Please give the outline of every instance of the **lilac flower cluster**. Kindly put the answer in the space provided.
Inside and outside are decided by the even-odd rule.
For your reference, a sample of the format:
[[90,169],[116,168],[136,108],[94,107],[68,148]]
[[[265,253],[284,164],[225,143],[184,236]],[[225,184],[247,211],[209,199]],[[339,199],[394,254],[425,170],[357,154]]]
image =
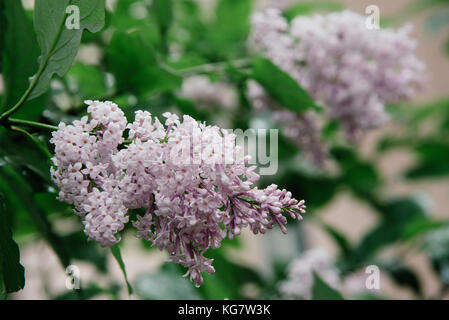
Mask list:
[[368,289],[366,285],[367,274],[365,273],[365,269],[359,269],[350,274],[343,276],[335,266],[336,260],[330,256],[328,252],[320,248],[313,248],[307,250],[298,257],[290,262],[287,268],[287,278],[279,283],[278,287],[280,295],[284,299],[288,299],[311,300],[314,283],[314,272],[330,286],[340,291],[343,295],[348,297],[355,296],[359,294],[366,293]]
[[321,249],[309,249],[296,259],[291,262],[288,267],[288,276],[286,280],[280,283],[279,290],[284,299],[291,299],[310,300],[312,297],[312,291],[314,283],[314,273],[318,274],[326,283],[335,288],[339,288],[341,284],[338,270],[333,265],[334,262],[327,252]]
[[[218,248],[225,237],[232,239],[248,226],[255,234],[264,233],[277,223],[285,233],[286,215],[299,219],[305,211],[304,201],[295,200],[290,192],[278,189],[275,184],[261,190],[254,186],[259,177],[254,171],[255,167],[246,166],[249,158],[240,154],[233,134],[214,126],[208,126],[199,123],[189,116],[184,116],[182,121],[174,114],[167,113],[163,115],[166,119],[164,125],[147,111],[137,111],[134,122],[128,123],[122,111],[112,102],[86,101],[88,105],[88,115],[70,125],[61,123],[58,130],[54,132],[51,141],[55,146],[54,166],[51,170],[52,178],[59,188],[59,199],[74,205],[75,211],[82,219],[87,236],[103,246],[112,246],[120,240],[118,234],[129,220],[129,209],[142,209],[133,225],[138,231],[138,237],[152,242],[154,246],[168,251],[171,261],[187,267],[190,279],[200,286],[203,281],[201,271],[214,272],[212,261],[203,255],[208,248]],[[187,154],[182,146],[188,145]]]
[[252,34],[250,38],[251,47],[264,54],[282,69],[293,77],[317,100],[326,106],[327,113],[331,118],[339,120],[348,138],[353,140],[360,131],[379,126],[389,120],[383,106],[388,103],[395,103],[413,96],[423,84],[425,65],[415,56],[416,42],[410,37],[411,27],[407,25],[396,31],[391,29],[367,29],[366,24],[366,17],[350,11],[346,11],[324,15],[298,16],[289,23],[277,9],[269,9],[255,14],[252,18]]

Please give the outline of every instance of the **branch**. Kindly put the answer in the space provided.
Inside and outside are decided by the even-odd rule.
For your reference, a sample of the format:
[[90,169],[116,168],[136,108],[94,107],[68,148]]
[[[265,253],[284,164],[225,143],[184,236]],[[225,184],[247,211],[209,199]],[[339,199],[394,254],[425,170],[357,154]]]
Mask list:
[[58,127],[56,126],[46,124],[27,120],[18,119],[12,118],[8,118],[5,122],[8,124],[27,127],[42,129],[49,131],[54,131],[58,130]]

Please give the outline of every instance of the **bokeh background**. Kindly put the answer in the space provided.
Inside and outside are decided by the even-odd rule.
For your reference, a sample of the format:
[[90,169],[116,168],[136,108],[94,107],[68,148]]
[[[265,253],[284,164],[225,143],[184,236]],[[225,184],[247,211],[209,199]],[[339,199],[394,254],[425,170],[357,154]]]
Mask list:
[[[337,259],[342,250],[333,237],[323,229],[323,224],[329,226],[345,236],[355,247],[379,222],[379,214],[368,204],[346,188],[338,188],[326,203],[318,206],[306,215],[303,223],[291,225],[286,236],[274,229],[263,238],[244,231],[238,245],[227,243],[221,250],[228,260],[251,269],[267,279],[279,271],[271,261],[282,261],[284,266],[304,250],[312,248],[321,248],[333,259]],[[424,126],[411,127],[407,121],[392,121],[384,127],[368,132],[357,147],[359,158],[375,164],[383,184],[383,194],[393,197],[412,196],[437,220],[449,219],[449,182],[447,177],[442,176],[417,179],[404,179],[404,171],[415,166],[419,159],[412,148],[392,148],[380,153],[378,144],[385,140],[409,135],[410,131],[420,130],[424,135],[438,127],[438,120],[429,118]],[[448,43],[449,29],[445,24],[449,19],[449,12],[432,7],[414,8],[415,0],[335,0],[346,8],[364,14],[366,6],[375,4],[379,7],[382,21],[395,26],[410,22],[414,27],[413,35],[418,41],[417,55],[427,64],[429,80],[425,88],[405,108],[418,108],[448,99],[449,69]],[[14,299],[41,299],[71,297],[65,286],[67,276],[53,251],[35,232],[24,233],[16,239],[21,249],[21,261],[26,271],[26,287],[21,291],[10,296]],[[195,288],[188,282],[173,282],[164,278],[168,273],[160,274],[160,269],[167,257],[165,253],[145,247],[130,233],[125,234],[121,253],[126,264],[129,279],[140,287],[132,298],[182,298],[181,292],[195,296]],[[375,293],[392,299],[449,298],[449,294],[441,293],[442,279],[423,250],[408,243],[394,242],[378,251],[376,256],[386,260],[397,258],[418,277],[421,288],[421,296],[406,285],[401,285],[387,272],[382,271],[380,291]],[[94,284],[102,288],[92,298],[127,298],[120,269],[110,256],[99,255],[93,248],[88,258],[92,263],[77,259],[72,263],[80,267],[83,284],[95,292]],[[76,60],[85,64],[96,65],[101,63],[103,53],[97,44],[88,42],[82,44]],[[52,221],[57,234],[67,235],[79,229],[80,225],[77,220],[53,214]],[[241,297],[254,298],[261,297],[261,288],[248,277],[249,281],[237,289]],[[220,286],[219,280],[205,289],[212,292],[208,297],[232,296],[232,290]],[[215,4],[213,0],[198,0],[206,20],[213,16]],[[68,109],[70,102],[64,93],[55,98],[59,106]],[[269,1],[254,1],[254,8],[268,6]],[[23,0],[24,7],[30,11],[33,7],[33,0]],[[107,6],[113,15],[116,2],[107,0]],[[223,272],[218,263],[217,273]],[[0,92],[2,87],[0,78]]]

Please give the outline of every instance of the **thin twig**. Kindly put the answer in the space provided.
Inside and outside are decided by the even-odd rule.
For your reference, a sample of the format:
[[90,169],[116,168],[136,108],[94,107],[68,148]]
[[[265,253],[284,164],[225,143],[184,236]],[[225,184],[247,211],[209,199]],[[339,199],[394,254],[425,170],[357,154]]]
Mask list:
[[26,120],[12,118],[8,118],[6,122],[7,124],[11,124],[13,125],[29,127],[33,128],[44,129],[50,131],[54,131],[58,130],[58,127],[56,126],[51,125],[38,122],[37,122]]
[[249,59],[241,59],[228,62],[218,62],[200,65],[182,69],[174,69],[168,66],[163,66],[163,68],[173,73],[177,74],[181,76],[188,76],[193,74],[204,73],[217,72],[221,72],[229,65],[238,68],[243,68],[249,66],[251,62]]
[[21,128],[13,126],[11,126],[11,129],[18,132],[22,133],[30,139],[41,151],[45,153],[49,160],[50,159],[52,158],[52,154],[48,151],[48,149],[43,146],[35,137],[25,130]]

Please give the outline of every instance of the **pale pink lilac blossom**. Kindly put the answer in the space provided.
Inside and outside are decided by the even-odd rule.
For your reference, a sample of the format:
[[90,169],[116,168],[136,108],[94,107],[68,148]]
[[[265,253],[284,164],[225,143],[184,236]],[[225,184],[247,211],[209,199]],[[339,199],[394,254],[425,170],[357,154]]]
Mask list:
[[202,75],[196,75],[184,79],[181,91],[181,96],[191,100],[195,103],[198,108],[203,109],[210,109],[215,107],[219,107],[227,110],[234,109],[238,104],[238,95],[236,89],[227,83],[222,81],[212,82],[208,76]]
[[283,299],[289,299],[310,300],[312,297],[312,291],[314,283],[314,273],[315,273],[330,286],[336,288],[340,286],[339,272],[333,265],[334,262],[327,252],[321,249],[309,249],[296,259],[291,262],[288,267],[288,278],[279,284],[279,291]]
[[[128,123],[122,111],[112,102],[87,101],[89,115],[70,125],[60,123],[58,131],[54,132],[51,141],[55,146],[54,166],[51,170],[53,180],[60,189],[59,199],[74,205],[75,211],[82,219],[85,232],[91,240],[97,241],[103,246],[111,246],[120,241],[119,234],[129,219],[129,209],[139,209],[143,211],[132,224],[137,230],[138,237],[152,242],[154,246],[168,251],[171,261],[187,267],[190,278],[197,286],[203,283],[202,271],[214,272],[212,261],[203,255],[208,248],[218,248],[225,237],[232,239],[241,233],[242,228],[248,227],[256,234],[265,232],[276,224],[285,232],[286,214],[299,220],[305,212],[304,201],[295,200],[290,192],[279,189],[275,184],[261,190],[253,185],[260,177],[254,172],[255,166],[247,166],[249,158],[240,154],[233,134],[214,126],[199,123],[189,116],[184,116],[182,120],[170,113],[162,114],[166,119],[164,125],[147,111],[137,111],[134,122]],[[187,156],[179,153],[186,142],[190,142]],[[234,155],[232,163],[226,157],[231,151]]]
[[274,8],[282,10],[288,9],[287,8],[295,3],[295,0],[263,0],[261,1],[260,2],[260,6],[263,8]]
[[389,29],[367,29],[366,24],[366,17],[351,11],[345,11],[323,15],[305,16],[298,16],[289,23],[277,9],[268,9],[262,12],[255,13],[252,18],[252,33],[249,40],[250,46],[256,51],[262,53],[295,79],[318,101],[325,105],[328,116],[339,120],[348,138],[354,141],[359,132],[384,124],[389,118],[383,107],[387,104],[399,102],[412,97],[422,87],[425,80],[425,67],[415,54],[417,43],[410,36],[412,27],[407,25],[397,30]]
[[331,287],[339,291],[347,298],[356,297],[360,294],[366,293],[368,290],[366,282],[370,274],[365,273],[363,268],[349,274],[343,275],[335,266],[335,260],[326,250],[319,248],[313,248],[307,250],[298,257],[289,263],[287,273],[287,278],[279,283],[278,287],[281,297],[285,299],[307,300],[312,299],[313,287],[315,283],[314,272]]

